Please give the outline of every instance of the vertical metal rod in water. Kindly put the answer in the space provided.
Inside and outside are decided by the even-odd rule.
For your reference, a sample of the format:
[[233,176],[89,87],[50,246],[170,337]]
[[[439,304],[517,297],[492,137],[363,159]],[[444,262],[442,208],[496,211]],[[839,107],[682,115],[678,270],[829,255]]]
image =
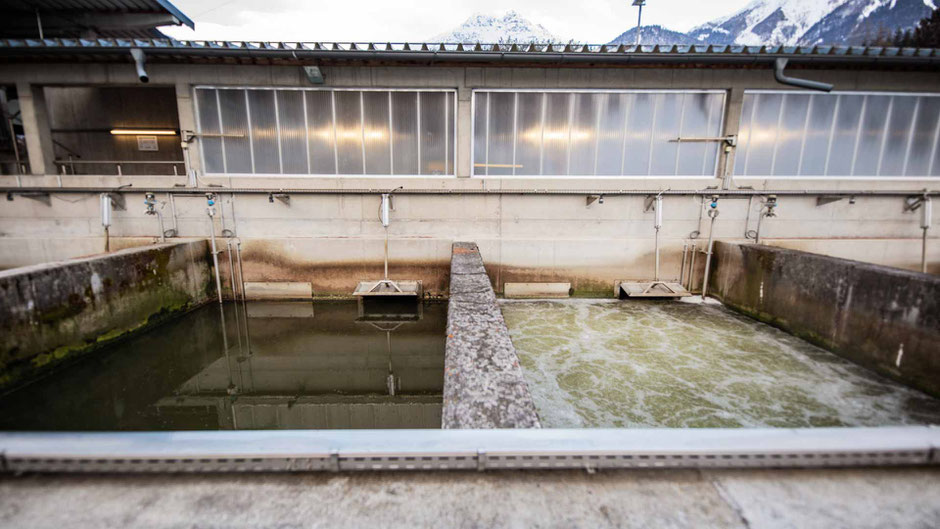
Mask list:
[[922,258],[921,269],[922,273],[927,273],[927,249],[928,231],[932,222],[932,202],[930,196],[924,196],[922,207],[921,227],[923,232],[922,239]]
[[691,291],[693,290],[694,272],[694,268],[696,256],[697,248],[697,244],[693,242],[690,249],[690,262],[689,266],[688,279],[687,290]]
[[[240,238],[236,242],[236,249],[238,268],[239,280],[241,291],[241,296],[242,306],[244,313],[245,320],[246,348],[248,356],[251,357],[251,344],[250,331],[248,321],[247,305],[241,252],[240,247]],[[251,369],[251,365],[249,362],[249,369]]]
[[714,227],[715,221],[719,213],[717,209],[717,196],[712,196],[712,202],[710,205],[711,209],[708,211],[708,215],[711,219],[706,255],[706,260],[703,280],[702,299],[706,299],[708,285],[711,260],[713,249],[713,243]]
[[662,224],[662,207],[663,199],[661,194],[656,196],[654,208],[655,208],[655,219],[654,223],[655,233],[654,243],[655,247],[654,249],[655,257],[655,266],[654,281],[660,281],[660,262],[659,239],[659,235]]
[[207,194],[207,213],[209,221],[209,228],[212,254],[215,271],[215,279],[217,288],[219,304],[223,303],[218,257],[218,253],[214,231],[214,220],[215,210],[214,206],[215,202],[213,194]]
[[682,262],[681,260],[679,283],[680,285],[684,285],[685,271],[687,261],[689,244],[686,241],[683,245]]
[[764,216],[763,208],[762,208],[760,214],[759,212],[757,226],[755,236],[755,244],[760,244],[760,234],[762,219]]
[[384,256],[384,279],[388,280],[388,231],[390,216],[389,210],[390,208],[390,194],[386,193],[383,193],[381,198],[380,213],[380,219],[385,231]]

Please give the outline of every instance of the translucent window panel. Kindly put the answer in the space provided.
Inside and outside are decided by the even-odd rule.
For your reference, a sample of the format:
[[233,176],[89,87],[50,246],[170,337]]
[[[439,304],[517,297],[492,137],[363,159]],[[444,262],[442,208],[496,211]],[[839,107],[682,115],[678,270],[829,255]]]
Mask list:
[[[684,94],[684,99],[681,123],[681,128],[672,138],[679,137],[700,138],[721,136],[720,128],[723,97],[719,94],[701,93]],[[717,150],[715,143],[707,142],[685,142],[677,144],[678,154],[678,166],[677,175],[690,176],[695,176],[714,173]]]
[[683,107],[686,94],[657,94],[654,99],[655,103],[654,112],[655,117],[654,124],[653,140],[651,144],[652,156],[649,175],[675,175],[677,171],[677,158],[679,143],[674,141],[678,136],[683,117]]
[[542,132],[542,175],[567,175],[569,136],[569,116],[571,112],[572,94],[560,93],[546,93],[544,126]]
[[828,156],[828,165],[824,174],[830,176],[834,175],[845,176],[851,175],[857,138],[862,115],[864,96],[848,95],[839,95],[838,107],[836,112]]
[[335,91],[334,95],[335,101],[335,123],[338,163],[338,173],[343,174],[363,174],[363,150],[360,91]]
[[600,94],[578,93],[573,95],[573,109],[570,135],[570,154],[567,175],[595,175],[595,157],[598,138],[598,122],[599,113],[597,108]]
[[446,172],[445,156],[447,133],[445,129],[445,100],[448,93],[440,92],[423,92],[418,94],[419,109],[420,152],[419,163],[419,174],[436,175],[442,175]]
[[891,109],[885,130],[885,135],[880,156],[880,162],[878,170],[878,175],[893,176],[902,176],[906,173],[904,165],[908,155],[908,147],[910,143],[912,130],[915,124],[915,112],[919,105],[920,97],[893,97],[891,105]]
[[389,92],[364,91],[362,95],[364,126],[363,135],[365,158],[365,174],[391,174],[391,159],[389,118],[390,120]]
[[806,94],[786,94],[783,99],[781,110],[780,126],[778,129],[776,146],[773,155],[773,175],[791,176],[799,174],[800,160],[803,145],[804,131],[807,125],[807,112],[811,96]]
[[333,92],[327,91],[305,91],[309,149],[309,164],[311,174],[336,174],[335,160],[336,156],[334,136],[333,111]]
[[824,176],[829,151],[834,114],[836,109],[837,97],[826,95],[817,94],[810,96],[807,111],[808,120],[805,124],[805,133],[801,144],[802,154],[801,163],[797,175],[814,176]]
[[447,133],[446,158],[447,174],[455,174],[454,162],[456,153],[455,141],[456,111],[456,95],[453,93],[448,93],[446,97],[447,115],[446,125]]
[[743,100],[737,143],[737,147],[734,156],[734,175],[744,175],[749,174],[745,169],[751,136],[751,122],[755,107],[756,96],[752,94],[745,94]]
[[866,97],[856,150],[853,168],[851,174],[857,176],[874,176],[878,174],[878,166],[883,144],[886,121],[891,108],[891,98],[887,96],[872,96]]
[[515,94],[501,92],[489,94],[489,112],[486,157],[486,175],[513,175],[513,136],[515,105]]
[[278,141],[278,121],[275,106],[275,92],[271,90],[247,90],[251,128],[252,151],[254,159],[254,173],[281,173],[281,168]]
[[225,160],[225,173],[252,173],[252,162],[251,141],[248,120],[245,90],[219,89],[218,96],[223,136],[222,141]]
[[280,152],[283,165],[283,172],[291,174],[303,174],[308,173],[307,138],[307,128],[304,107],[304,92],[297,90],[280,90],[276,92],[280,135]]
[[932,175],[931,173],[931,162],[932,154],[936,154],[940,140],[940,97],[920,97],[920,102],[914,123],[914,127],[908,154],[905,175],[914,177],[923,176],[940,176],[940,164],[934,162]]
[[488,107],[489,93],[481,93],[476,95],[474,102],[475,107],[473,119],[474,136],[473,171],[473,175],[486,175],[487,163],[486,159],[487,137],[488,128],[487,123],[489,115]]
[[625,122],[628,110],[628,106],[632,96],[627,94],[608,93],[610,94],[598,94],[598,124],[596,132],[597,138],[597,158],[595,175],[620,175],[622,168],[623,145]]
[[418,175],[418,135],[417,112],[417,92],[392,92],[392,134],[393,174]]
[[758,94],[750,118],[750,130],[747,150],[745,154],[744,167],[746,174],[772,174],[773,155],[779,130],[779,122],[782,117],[783,105],[783,98],[778,94]]
[[650,174],[651,145],[654,119],[654,107],[658,96],[661,100],[662,94],[638,93],[626,95],[631,101],[629,113],[626,120],[626,126],[624,134],[622,175],[641,175],[645,176]]
[[523,92],[518,94],[516,120],[515,153],[515,175],[541,175],[540,165],[541,151],[543,105],[546,94],[540,93]]
[[[217,135],[221,133],[219,118],[216,89],[197,89],[196,94],[196,102],[198,110],[198,118],[199,130],[205,134],[213,134]],[[222,151],[222,137],[203,137],[199,138],[206,173],[225,173]]]

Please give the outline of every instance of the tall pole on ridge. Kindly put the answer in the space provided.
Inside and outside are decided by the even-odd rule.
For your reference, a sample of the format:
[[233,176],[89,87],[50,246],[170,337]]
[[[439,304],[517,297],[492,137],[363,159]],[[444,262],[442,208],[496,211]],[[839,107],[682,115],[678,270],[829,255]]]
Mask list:
[[642,14],[642,7],[646,4],[646,0],[633,0],[632,5],[638,7],[638,18],[636,36],[636,44],[638,47],[641,43],[641,34],[642,28],[641,24]]

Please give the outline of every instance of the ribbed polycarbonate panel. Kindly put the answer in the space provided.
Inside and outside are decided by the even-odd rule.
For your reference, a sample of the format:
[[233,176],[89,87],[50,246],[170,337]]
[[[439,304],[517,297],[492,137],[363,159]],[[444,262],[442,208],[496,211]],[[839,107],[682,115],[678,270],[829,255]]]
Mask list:
[[514,93],[494,93],[490,95],[489,124],[489,131],[487,137],[487,150],[488,154],[486,171],[487,175],[511,175],[513,167],[513,145],[512,141],[515,105]]
[[296,174],[452,175],[454,171],[456,99],[453,91],[431,90],[255,89],[231,89],[200,87],[196,91],[200,132],[206,136],[202,138],[206,173]]
[[307,128],[305,124],[304,101],[304,92],[293,90],[282,90],[277,92],[278,119],[280,134],[280,152],[283,165],[283,172],[289,174],[304,174],[309,173],[307,162]]
[[418,174],[418,138],[417,115],[417,92],[391,92],[392,104],[392,130],[393,174],[411,175]]
[[449,95],[444,92],[421,92],[419,96],[419,115],[420,145],[419,170],[422,175],[444,175],[446,170],[445,155],[447,134],[445,130],[445,99]]
[[940,176],[940,167],[930,160],[940,151],[940,94],[856,93],[813,94],[797,92],[750,92],[745,94],[735,171],[735,175],[759,177],[805,177],[810,176],[884,178]]
[[[601,175],[674,176],[712,176],[715,172],[724,101],[723,92],[629,91],[519,91],[485,90],[474,93],[474,165],[476,175],[558,175],[581,176]],[[681,137],[694,138],[699,141],[683,143]]]
[[336,153],[334,137],[333,106],[333,92],[329,91],[305,91],[310,164],[310,173],[315,174],[336,174]]
[[[198,89],[195,94],[199,129],[203,134],[216,135],[222,134],[219,119],[216,90],[212,89]],[[224,172],[222,149],[222,138],[215,136],[203,136],[199,138],[206,173],[220,173]]]
[[280,155],[278,144],[278,121],[275,109],[275,92],[271,90],[248,90],[248,97],[251,123],[252,151],[254,159],[254,173],[281,173]]
[[365,174],[391,174],[390,127],[389,129],[390,115],[389,94],[385,92],[366,91],[362,92],[364,124],[363,136],[365,157]]
[[362,138],[361,101],[361,93],[357,91],[338,91],[334,93],[335,101],[335,112],[338,160],[338,173],[343,174],[363,174],[364,155]]
[[218,95],[223,137],[222,139],[225,158],[225,173],[253,173],[252,164],[251,141],[249,135],[248,116],[246,108],[246,95],[244,90],[220,89]]

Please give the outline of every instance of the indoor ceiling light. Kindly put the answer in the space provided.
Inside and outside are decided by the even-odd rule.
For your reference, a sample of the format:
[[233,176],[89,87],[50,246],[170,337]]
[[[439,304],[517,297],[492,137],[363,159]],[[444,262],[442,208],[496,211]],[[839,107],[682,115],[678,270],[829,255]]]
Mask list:
[[113,135],[176,135],[177,131],[170,129],[111,129],[110,132]]

